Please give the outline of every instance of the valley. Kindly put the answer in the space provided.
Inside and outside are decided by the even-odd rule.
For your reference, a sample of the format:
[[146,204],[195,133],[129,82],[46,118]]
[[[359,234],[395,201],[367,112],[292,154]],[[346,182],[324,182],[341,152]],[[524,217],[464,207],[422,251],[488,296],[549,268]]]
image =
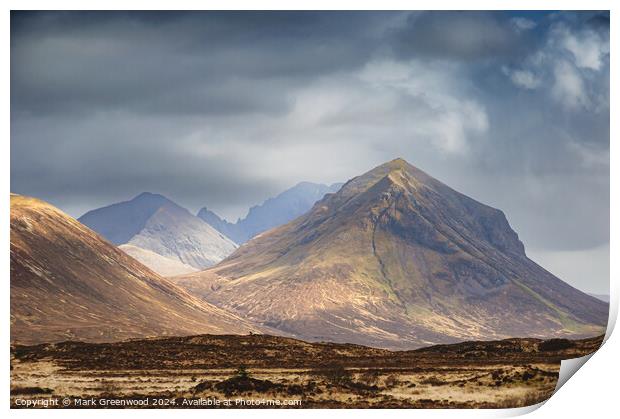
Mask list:
[[519,238],[502,212],[458,193],[400,158],[392,160],[348,181],[337,192],[325,194],[306,214],[259,234],[239,247],[211,225],[160,195],[148,194],[87,213],[86,219],[97,232],[42,200],[11,194],[11,400],[13,407],[309,407],[503,408],[530,405],[548,399],[556,387],[561,360],[583,356],[599,349],[607,320],[608,304],[573,288],[529,259]]
[[140,403],[137,407],[204,408],[229,407],[376,408],[504,408],[530,405],[548,399],[555,389],[561,360],[590,354],[600,346],[602,337],[573,341],[566,340],[510,339],[501,341],[473,342],[435,346],[412,351],[390,351],[348,344],[310,343],[288,338],[264,335],[202,335],[179,338],[165,338],[98,344],[75,342],[11,347],[11,401],[16,408],[16,400],[70,398],[69,408],[89,407],[82,400],[94,400],[95,407],[122,407],[124,403]]

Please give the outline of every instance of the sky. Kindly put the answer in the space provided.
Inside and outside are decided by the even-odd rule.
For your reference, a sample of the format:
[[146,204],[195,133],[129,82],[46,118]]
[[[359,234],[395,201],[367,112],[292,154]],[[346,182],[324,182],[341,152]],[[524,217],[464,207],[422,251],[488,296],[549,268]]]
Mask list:
[[576,287],[596,294],[609,292],[609,13],[605,12],[416,12],[11,12],[11,191],[44,199],[76,217],[93,208],[128,199],[144,191],[161,193],[194,212],[204,205],[230,220],[246,215],[248,208],[301,181],[340,183],[399,156],[464,194],[504,211],[531,258]]

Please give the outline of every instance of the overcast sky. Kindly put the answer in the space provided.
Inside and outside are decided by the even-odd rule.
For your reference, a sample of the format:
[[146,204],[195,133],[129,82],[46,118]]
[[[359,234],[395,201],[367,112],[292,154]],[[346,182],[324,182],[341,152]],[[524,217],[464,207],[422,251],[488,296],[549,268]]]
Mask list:
[[286,13],[139,12],[40,13],[20,12],[11,14],[11,191],[43,198],[75,216],[101,205],[129,199],[143,191],[160,192],[194,212],[203,205],[232,220],[245,215],[249,207],[301,181],[342,182],[392,158],[401,157],[463,193],[504,211],[532,258],[570,283],[590,292],[607,293],[609,278],[609,16],[605,13],[492,12]]

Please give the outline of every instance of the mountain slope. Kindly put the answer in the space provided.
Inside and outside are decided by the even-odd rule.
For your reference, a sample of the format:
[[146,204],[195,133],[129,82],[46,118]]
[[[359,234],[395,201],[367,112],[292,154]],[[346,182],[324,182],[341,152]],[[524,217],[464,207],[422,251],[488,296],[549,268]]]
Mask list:
[[198,270],[175,259],[167,258],[149,250],[128,244],[119,245],[118,248],[160,275],[166,277],[194,272]]
[[595,298],[604,302],[609,303],[610,301],[610,295],[606,294],[588,294],[591,296]]
[[503,213],[460,194],[401,159],[395,159],[347,182],[337,193],[327,195],[306,214],[287,224],[259,235],[214,268],[178,278],[177,283],[208,301],[303,339],[348,342],[392,348],[411,348],[435,343],[514,337],[592,336],[603,331],[607,320],[607,305],[569,286],[527,258],[517,235],[510,227]]
[[200,269],[211,266],[222,260],[236,249],[236,244],[202,220],[175,204],[166,203],[155,212],[148,220],[141,231],[130,239],[128,244],[152,251],[165,257],[177,260],[184,264]]
[[[220,261],[236,249],[236,244],[206,223],[164,196],[145,192],[128,201],[115,204],[88,212],[77,220],[96,231],[115,244],[129,244],[177,261],[182,264],[191,266],[197,270],[211,266]],[[148,266],[157,271],[162,266],[152,257],[142,259]]]
[[98,342],[111,341],[137,337],[195,334],[199,330],[205,333],[245,333],[258,328],[236,316],[193,297],[153,272],[72,218],[45,202],[32,198],[11,194],[11,342],[28,344],[76,339]]
[[173,204],[173,202],[161,195],[145,192],[128,201],[117,203],[90,211],[78,218],[80,222],[101,235],[114,244],[118,245],[127,243],[134,236],[142,230],[151,216],[166,203]]
[[227,222],[205,207],[198,212],[197,216],[237,243],[243,243],[256,235],[269,229],[286,223],[300,216],[309,210],[315,202],[322,198],[325,194],[335,192],[342,186],[341,182],[330,185],[319,184],[308,182],[302,182],[259,205],[251,207],[246,217],[234,223]]

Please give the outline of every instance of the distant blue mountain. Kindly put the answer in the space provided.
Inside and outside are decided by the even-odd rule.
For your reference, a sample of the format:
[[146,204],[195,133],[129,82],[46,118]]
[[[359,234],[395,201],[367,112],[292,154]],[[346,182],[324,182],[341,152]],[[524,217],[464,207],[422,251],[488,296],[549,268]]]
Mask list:
[[304,214],[319,200],[326,194],[337,192],[343,184],[339,183],[330,185],[302,182],[274,197],[268,199],[260,205],[251,207],[246,217],[234,223],[230,223],[205,207],[198,212],[197,216],[234,241],[240,244],[245,242],[258,234],[277,226],[285,224]]
[[127,243],[144,228],[147,222],[159,208],[167,204],[175,205],[174,203],[162,195],[145,192],[128,201],[117,203],[90,211],[78,218],[80,222],[103,236],[108,240],[116,245]]
[[161,195],[145,192],[128,201],[122,202],[88,212],[78,219],[83,224],[97,232],[129,254],[158,273],[172,275],[205,268],[216,264],[235,250],[237,245],[222,233],[187,210]]

